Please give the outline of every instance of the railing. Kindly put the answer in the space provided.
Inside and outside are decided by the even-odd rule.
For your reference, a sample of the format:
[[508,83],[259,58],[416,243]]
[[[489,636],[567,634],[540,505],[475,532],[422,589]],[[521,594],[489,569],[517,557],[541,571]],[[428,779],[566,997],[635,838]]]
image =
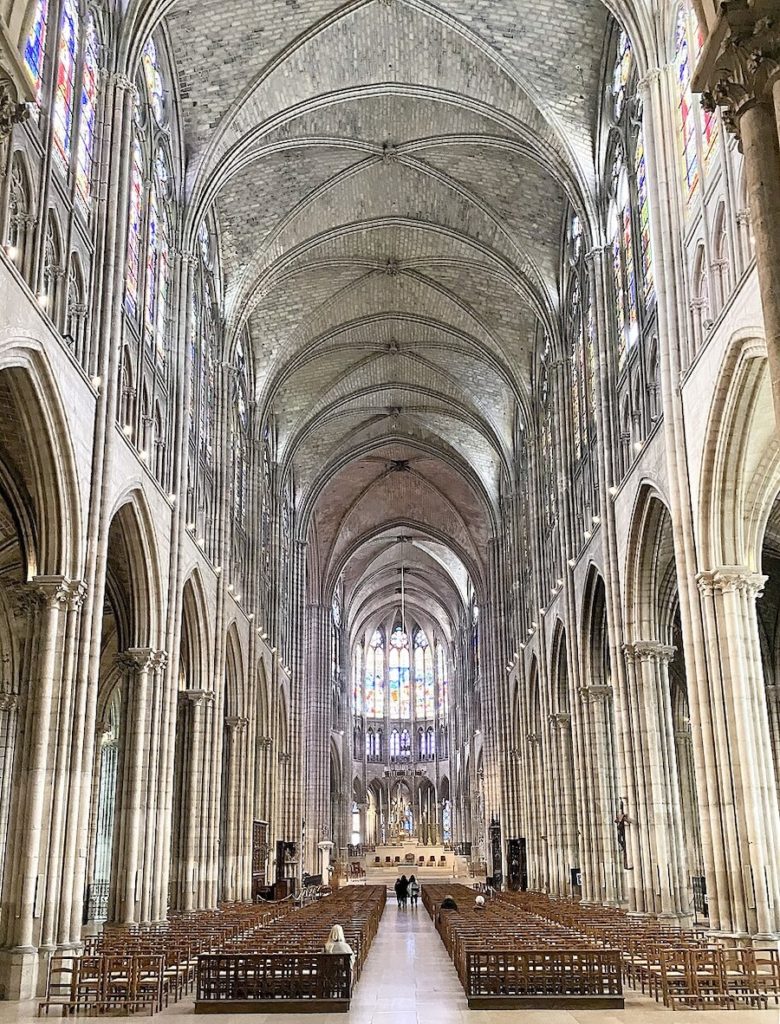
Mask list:
[[570,950],[472,951],[466,952],[466,993],[469,999],[518,998],[544,997],[545,1002],[553,997],[582,999],[583,1002],[622,995],[622,961],[619,951],[578,949]]
[[285,1008],[292,1009],[297,1001],[322,1003],[323,1012],[348,1008],[351,992],[351,977],[350,956],[345,954],[305,953],[239,953],[203,955],[198,960],[197,999],[196,1012],[229,1012],[244,1008],[230,1004],[251,1003],[250,1010],[261,1012],[263,1003],[285,1002]]

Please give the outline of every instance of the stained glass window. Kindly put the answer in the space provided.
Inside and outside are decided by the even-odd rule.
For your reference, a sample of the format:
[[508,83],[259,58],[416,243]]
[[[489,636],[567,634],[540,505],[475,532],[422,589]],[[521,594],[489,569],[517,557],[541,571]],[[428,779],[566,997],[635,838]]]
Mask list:
[[140,247],[142,204],[142,187],[143,167],[141,147],[137,139],[133,147],[133,156],[131,173],[127,257],[126,288],[126,306],[130,314],[135,315],[137,311],[140,269]]
[[612,88],[614,101],[614,115],[616,122],[620,119],[625,104],[626,92],[632,65],[632,54],[630,41],[625,31],[621,30],[618,41],[616,61],[614,67]]
[[432,655],[427,638],[421,630],[417,630],[414,639],[415,699],[415,713],[417,718],[433,719],[435,712],[435,686]]
[[581,303],[579,283],[575,276],[571,281],[569,303],[570,307],[569,316],[569,330],[571,341],[571,378],[570,382],[575,450],[575,456],[578,460],[582,453],[582,442],[583,438],[582,423],[582,391],[583,387],[582,358],[583,353]]
[[438,707],[438,712],[441,717],[446,717],[449,711],[447,663],[444,649],[442,643],[437,643],[436,648],[437,669],[439,682]]
[[363,644],[359,644],[356,648],[355,653],[353,679],[353,710],[355,715],[362,715],[363,705],[363,664],[364,648]]
[[153,182],[150,190],[149,199],[148,237],[146,257],[146,291],[145,310],[147,334],[147,339],[151,343],[156,325],[156,314],[158,295],[158,256],[160,221],[158,196],[156,182]]
[[365,713],[367,717],[384,718],[384,635],[381,630],[377,630],[372,637],[366,655],[366,666],[364,686],[364,697]]
[[155,42],[150,38],[147,42],[142,52],[142,64],[149,102],[158,125],[162,123],[164,110],[163,103],[163,88]]
[[633,249],[632,218],[627,177],[622,154],[619,149],[615,156],[612,174],[613,212],[612,258],[618,343],[618,363],[622,366],[627,352],[637,341],[639,332],[638,321],[636,276]]
[[156,355],[159,362],[165,362],[168,307],[168,299],[170,276],[169,242],[170,234],[167,214],[163,212],[160,218],[157,256],[158,274],[158,292],[155,331],[155,341]]
[[76,0],[63,0],[62,9],[57,67],[57,75],[52,118],[55,150],[65,166],[69,166],[71,157],[72,147],[75,81],[75,75],[79,41],[79,18]]
[[654,282],[653,261],[650,234],[649,209],[646,160],[644,146],[643,133],[640,129],[636,142],[635,159],[635,167],[637,187],[638,211],[643,290],[644,297],[646,304],[654,298]]
[[399,624],[394,630],[390,639],[390,648],[388,662],[388,686],[390,705],[390,717],[395,718],[408,718],[411,714],[410,681],[410,663],[408,637]]
[[86,29],[80,112],[80,116],[76,171],[77,195],[85,202],[89,201],[91,193],[91,183],[97,102],[98,78],[99,41],[94,19],[90,17]]
[[33,83],[36,103],[40,104],[43,78],[44,61],[45,57],[46,31],[48,11],[48,0],[38,0],[35,6],[30,32],[24,46],[24,62]]
[[691,77],[692,73],[690,40],[688,28],[688,14],[685,4],[681,4],[677,22],[675,63],[678,81],[680,149],[683,181],[686,187],[686,199],[690,199],[697,187],[699,179],[699,173],[695,125],[695,114],[691,86]]

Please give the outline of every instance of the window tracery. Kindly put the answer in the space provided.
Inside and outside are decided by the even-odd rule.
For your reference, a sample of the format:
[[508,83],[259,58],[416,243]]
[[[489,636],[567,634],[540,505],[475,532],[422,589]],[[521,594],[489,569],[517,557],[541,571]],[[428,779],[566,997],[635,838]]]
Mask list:
[[85,204],[91,201],[91,183],[93,163],[98,96],[99,54],[100,43],[94,16],[90,15],[87,21],[82,72],[78,141],[76,168],[76,183],[77,195]]
[[388,678],[389,710],[391,718],[408,718],[411,713],[409,639],[399,624],[393,631],[390,638],[390,648],[388,660]]
[[435,712],[435,690],[432,654],[428,640],[424,632],[418,628],[414,635],[415,703],[415,714],[418,719],[433,719]]
[[366,718],[384,718],[384,681],[385,639],[383,630],[377,629],[370,640],[366,653],[366,671],[364,683],[364,703]]

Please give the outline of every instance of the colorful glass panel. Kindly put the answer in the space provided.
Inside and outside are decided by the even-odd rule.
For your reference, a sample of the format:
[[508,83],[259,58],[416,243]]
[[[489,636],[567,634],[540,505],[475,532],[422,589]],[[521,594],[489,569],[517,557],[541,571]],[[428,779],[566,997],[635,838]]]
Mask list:
[[689,201],[698,186],[699,173],[693,100],[691,86],[692,69],[688,27],[688,13],[683,3],[679,11],[677,25],[675,62],[677,75],[679,98],[679,127],[680,137],[679,142],[682,165],[682,175],[686,191],[685,198]]
[[150,38],[147,42],[142,52],[142,63],[148,98],[151,107],[157,124],[162,124],[164,110],[163,101],[163,91],[162,78],[160,73],[156,48],[154,41]]
[[364,690],[366,717],[384,718],[384,637],[381,630],[377,630],[372,637],[366,657],[366,668]]
[[75,81],[75,75],[79,41],[79,21],[78,8],[75,0],[63,0],[60,28],[59,48],[57,66],[57,75],[52,118],[55,152],[66,167],[70,164],[72,146]]
[[621,30],[618,41],[617,54],[613,74],[613,81],[612,85],[615,121],[619,120],[624,108],[627,88],[632,66],[632,53],[630,41],[625,31]]
[[46,33],[48,10],[48,0],[38,0],[35,7],[30,32],[24,46],[24,63],[33,83],[36,103],[40,104],[42,87],[45,55]]
[[630,207],[627,203],[622,212],[622,245],[626,279],[628,323],[627,344],[630,349],[637,342],[639,333],[638,323],[637,294],[635,264],[633,252],[632,223]]
[[442,643],[438,643],[436,649],[437,671],[439,683],[438,706],[439,715],[443,717],[447,716],[448,712],[448,687],[446,658]]
[[93,160],[98,84],[99,41],[93,17],[87,23],[80,106],[80,115],[76,170],[77,195],[85,202],[89,202],[91,195],[91,177]]
[[155,341],[156,355],[159,362],[165,362],[166,350],[168,303],[170,272],[169,227],[167,215],[163,214],[160,219],[157,257],[158,277],[158,292],[155,331]]
[[148,343],[151,344],[156,326],[156,314],[158,295],[158,254],[160,225],[159,206],[156,183],[153,182],[150,190],[149,203],[148,236],[146,259],[146,286],[145,313]]
[[627,348],[627,332],[625,302],[620,237],[616,226],[612,244],[612,262],[615,297],[615,309],[618,349],[618,363],[621,368],[624,362]]
[[134,316],[137,312],[139,291],[141,219],[142,203],[142,153],[140,144],[136,141],[133,147],[133,156],[131,173],[127,255],[126,288],[125,302],[128,312]]
[[643,137],[641,130],[637,139],[635,155],[635,163],[638,201],[638,216],[639,224],[643,290],[644,297],[646,304],[654,298],[654,279],[652,249],[650,237],[649,205],[647,181],[647,171]]
[[362,662],[363,658],[363,646],[359,645],[356,649],[354,662],[353,683],[353,709],[355,714],[359,716],[362,712],[363,702],[363,688],[362,684],[363,670]]

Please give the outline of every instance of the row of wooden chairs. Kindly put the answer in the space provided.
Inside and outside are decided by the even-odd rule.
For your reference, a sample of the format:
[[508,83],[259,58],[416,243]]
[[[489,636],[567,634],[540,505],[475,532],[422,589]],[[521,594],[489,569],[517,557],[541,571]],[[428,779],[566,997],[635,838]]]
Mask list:
[[100,935],[88,938],[82,955],[53,955],[48,962],[46,992],[38,1007],[38,1015],[57,1009],[61,1014],[147,1011],[151,1014],[191,993],[194,988],[198,954],[217,949],[246,933],[268,925],[290,911],[287,904],[266,908],[254,904],[223,904],[218,910],[171,915],[169,920],[161,924],[141,926],[108,925]]
[[780,955],[776,948],[762,949],[739,946],[734,941],[708,935],[701,929],[684,929],[650,918],[631,917],[622,909],[579,904],[576,900],[537,893],[512,893],[499,896],[501,901],[548,922],[562,924],[580,933],[599,946],[620,951],[625,982],[673,1009],[679,1007],[700,1008],[767,1007],[770,999],[780,1006]]
[[[206,1005],[213,1011],[215,1003],[307,1001],[321,1003],[324,1010],[335,1001],[348,1001],[352,987],[360,974],[377,931],[386,900],[386,886],[354,887],[350,886],[336,891],[318,902],[296,910],[264,927],[229,940],[218,955],[204,956],[199,960],[196,1001],[196,1008]],[[355,956],[351,972],[347,961],[345,976],[341,964],[331,963],[324,946],[331,928],[340,924]]]

